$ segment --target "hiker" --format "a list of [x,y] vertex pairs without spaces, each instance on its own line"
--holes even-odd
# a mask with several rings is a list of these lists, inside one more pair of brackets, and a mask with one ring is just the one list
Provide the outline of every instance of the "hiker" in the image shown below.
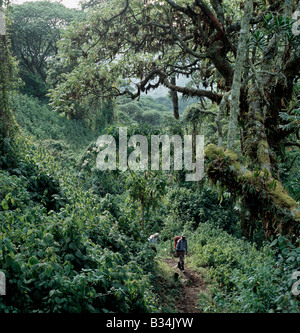
[[179,256],[178,268],[181,269],[185,274],[184,265],[184,255],[187,254],[187,244],[186,235],[184,234],[183,233],[181,237],[178,241],[176,245],[176,251],[178,258]]
[[159,233],[156,233],[152,235],[148,238],[148,241],[151,245],[152,243],[152,249],[156,252],[157,252],[155,244],[156,246],[158,238],[159,237]]

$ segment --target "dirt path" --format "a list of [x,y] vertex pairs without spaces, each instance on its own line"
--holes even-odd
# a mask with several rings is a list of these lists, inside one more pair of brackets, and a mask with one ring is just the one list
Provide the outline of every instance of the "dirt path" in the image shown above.
[[178,260],[175,258],[168,258],[163,261],[167,263],[172,270],[174,270],[174,274],[178,273],[181,277],[182,283],[182,288],[181,292],[182,298],[178,303],[177,310],[181,313],[200,313],[198,305],[198,296],[200,292],[205,292],[206,290],[205,284],[201,275],[201,274],[192,270],[188,266],[188,262],[185,266],[185,273],[181,273],[183,272],[177,268],[177,264]]

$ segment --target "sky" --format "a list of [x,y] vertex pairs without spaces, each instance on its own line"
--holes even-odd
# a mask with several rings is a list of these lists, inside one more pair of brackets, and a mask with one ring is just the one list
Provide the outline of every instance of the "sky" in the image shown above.
[[[77,8],[79,3],[79,0],[64,0],[56,1],[52,0],[50,1],[56,2],[60,2],[66,6],[66,7],[71,8]],[[39,1],[37,0],[11,0],[11,3],[16,4],[21,4],[25,2],[34,1]]]

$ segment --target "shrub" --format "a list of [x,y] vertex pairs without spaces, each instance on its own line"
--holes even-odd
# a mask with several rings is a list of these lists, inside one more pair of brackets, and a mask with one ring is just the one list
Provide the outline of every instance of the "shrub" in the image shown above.
[[300,254],[299,249],[289,243],[286,239],[281,236],[271,244],[266,244],[260,249],[245,240],[237,238],[220,229],[212,227],[210,223],[201,224],[189,241],[193,255],[193,262],[198,267],[205,267],[212,283],[211,288],[214,295],[213,299],[210,304],[206,303],[203,307],[208,306],[209,311],[216,312],[256,312],[260,313],[265,312],[299,312],[299,300],[291,293],[292,285],[292,273],[297,270],[300,259]]
[[167,237],[172,237],[176,234],[181,233],[185,225],[189,224],[191,228],[196,229],[200,223],[210,222],[214,226],[219,227],[231,233],[235,233],[237,224],[237,218],[232,206],[233,206],[229,199],[224,199],[222,203],[220,203],[217,193],[206,184],[202,189],[197,189],[182,187],[174,187],[169,190],[166,197],[166,206],[163,213],[166,214],[164,232]]
[[83,120],[69,119],[51,110],[51,109],[47,104],[42,102],[36,98],[27,96],[27,95],[18,94],[18,95],[13,96],[11,103],[12,107],[15,112],[17,122],[25,134],[30,135],[39,140],[48,140],[50,139],[59,141],[63,141],[76,151],[86,147],[91,141],[97,138],[98,134],[97,130],[93,130],[87,126],[87,125]]
[[[66,313],[105,312],[156,312],[156,303],[150,283],[150,272],[154,270],[153,252],[142,233],[124,233],[122,229],[127,227],[124,217],[119,213],[120,224],[116,224],[116,218],[108,211],[109,199],[103,200],[88,190],[84,190],[82,185],[75,175],[65,170],[61,172],[58,164],[53,160],[52,156],[42,155],[40,151],[26,146],[26,157],[20,152],[18,164],[19,173],[12,174],[7,171],[0,171],[0,269],[6,275],[6,297],[0,298],[0,312],[32,313],[37,312]],[[46,189],[50,199],[52,187],[63,192],[66,200],[58,209],[48,209]],[[32,193],[37,193],[34,201]],[[61,201],[56,196],[55,201]]]

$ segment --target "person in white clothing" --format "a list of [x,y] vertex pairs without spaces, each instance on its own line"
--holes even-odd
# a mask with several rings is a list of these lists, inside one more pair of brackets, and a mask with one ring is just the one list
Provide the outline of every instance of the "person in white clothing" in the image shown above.
[[159,234],[160,233],[156,233],[152,235],[148,238],[148,241],[151,245],[152,243],[152,249],[156,252],[157,252],[156,248],[155,244],[156,245],[158,240]]

